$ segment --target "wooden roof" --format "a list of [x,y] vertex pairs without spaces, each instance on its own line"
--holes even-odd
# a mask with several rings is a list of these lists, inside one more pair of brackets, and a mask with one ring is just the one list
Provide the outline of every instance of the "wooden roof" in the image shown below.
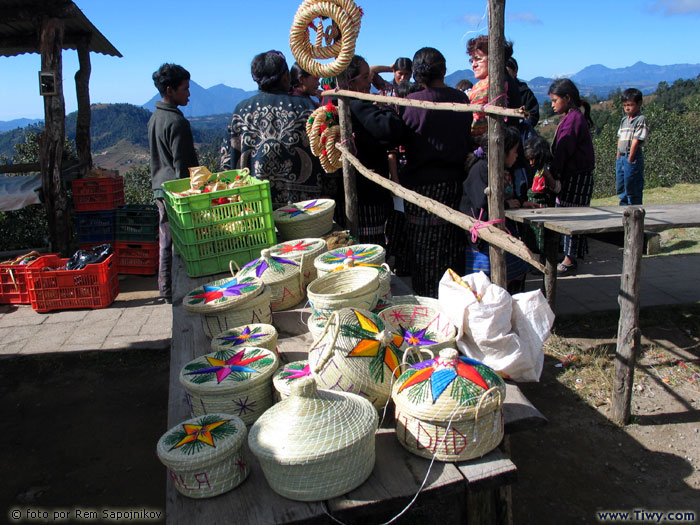
[[112,56],[122,57],[121,53],[100,32],[71,0],[0,0],[0,56],[13,56],[26,53],[40,53],[39,35],[42,17],[62,18],[65,27],[63,48],[76,50],[79,41],[86,36],[90,36],[88,50],[94,52]]

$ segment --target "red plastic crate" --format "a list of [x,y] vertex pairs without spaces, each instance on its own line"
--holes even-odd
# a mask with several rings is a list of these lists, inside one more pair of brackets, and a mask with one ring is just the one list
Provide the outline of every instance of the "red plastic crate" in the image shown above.
[[6,264],[0,264],[0,303],[7,304],[30,304],[29,293],[27,288],[26,273],[28,265]]
[[126,242],[116,241],[113,246],[118,260],[117,270],[119,274],[131,274],[152,275],[156,274],[158,270],[159,254],[159,242]]
[[115,255],[111,254],[105,261],[95,264],[90,264],[80,270],[55,270],[65,266],[69,259],[64,259],[54,255],[42,256],[27,267],[27,281],[32,308],[38,312],[62,309],[91,308],[95,309],[104,308],[111,304],[119,293],[119,286],[117,270],[117,261]]
[[75,179],[72,184],[73,191],[74,207],[76,211],[88,211],[111,210],[119,206],[124,205],[124,186],[122,177],[114,178],[107,177],[105,178],[95,178]]

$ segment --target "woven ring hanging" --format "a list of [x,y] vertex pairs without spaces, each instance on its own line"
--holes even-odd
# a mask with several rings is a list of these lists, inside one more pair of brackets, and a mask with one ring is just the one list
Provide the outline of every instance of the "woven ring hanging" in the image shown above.
[[[302,68],[313,75],[320,78],[337,76],[347,68],[355,52],[355,44],[360,28],[362,12],[352,0],[304,0],[296,12],[290,32],[290,46],[293,56]],[[332,19],[335,29],[330,29],[326,34],[323,30],[323,19],[314,27],[313,21],[320,17],[327,17]],[[316,44],[312,46],[309,33],[309,26],[316,28],[317,33]],[[331,63],[320,63],[315,59],[327,59],[336,58]],[[330,45],[322,46],[323,37],[327,43],[332,40]],[[334,38],[340,32],[340,39]]]
[[310,146],[312,153],[319,158],[323,169],[328,173],[334,172],[342,167],[342,163],[341,152],[334,147],[340,136],[340,127],[337,123],[337,109],[330,103],[316,109],[310,116],[306,124],[306,131],[309,138]]

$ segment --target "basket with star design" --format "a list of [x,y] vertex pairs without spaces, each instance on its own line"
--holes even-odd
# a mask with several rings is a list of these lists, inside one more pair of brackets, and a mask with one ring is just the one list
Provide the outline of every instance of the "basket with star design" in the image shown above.
[[246,426],[240,418],[228,414],[212,413],[184,421],[167,431],[158,441],[156,451],[161,462],[166,466],[169,476],[178,492],[190,498],[209,498],[229,491],[241,484],[249,475],[249,467],[242,456],[242,448],[247,436]]
[[333,272],[318,278],[307,287],[307,296],[312,312],[322,316],[328,316],[339,309],[352,307],[370,310],[375,308],[379,300],[380,292],[379,272],[376,268],[356,267],[337,272]]
[[314,377],[303,377],[291,386],[290,396],[266,411],[250,429],[248,441],[251,452],[257,457],[266,479],[273,490],[286,498],[302,501],[319,501],[342,495],[361,485],[371,474],[375,461],[375,434],[378,424],[378,413],[366,399],[351,393],[319,390]]
[[270,304],[272,311],[279,311],[288,309],[300,303],[304,298],[304,292],[302,268],[305,260],[303,253],[300,259],[292,259],[285,256],[274,256],[269,248],[260,251],[260,257],[249,262],[237,272],[236,277],[241,279],[248,277],[259,278],[271,288],[271,299]]
[[261,280],[254,277],[247,277],[243,278],[231,277],[210,282],[193,290],[183,297],[183,308],[188,311],[201,314],[202,323],[205,334],[211,338],[226,330],[250,323],[264,323],[268,324],[272,322],[271,302],[271,289]]
[[280,243],[270,248],[271,256],[278,257],[282,257],[301,262],[303,254],[303,261],[301,269],[304,289],[308,286],[308,284],[317,278],[317,272],[313,262],[317,256],[328,251],[326,243],[323,239],[317,238],[303,238]]
[[441,350],[438,357],[413,365],[402,374],[393,386],[392,397],[395,404],[395,417],[396,435],[400,443],[408,450],[417,455],[442,461],[462,461],[482,456],[497,447],[503,438],[504,426],[502,405],[505,399],[505,384],[499,375],[486,365],[461,355],[453,347]]
[[393,330],[402,334],[407,344],[428,350],[435,354],[442,348],[456,348],[457,327],[443,314],[435,307],[416,304],[396,304],[383,309],[376,313]]
[[289,204],[273,211],[274,222],[281,240],[288,240],[312,237],[320,237],[332,230],[335,201],[331,199],[315,199]]
[[316,313],[312,312],[307,321],[307,325],[310,332],[314,340],[316,340],[321,337],[322,334],[328,321],[328,316],[320,315]]
[[274,326],[270,324],[260,323],[258,324],[248,324],[229,329],[220,333],[213,338],[211,344],[212,351],[216,351],[241,348],[245,346],[254,346],[267,349],[277,354],[277,347],[278,333]]
[[[401,362],[415,363],[420,360],[418,352],[406,344],[402,335],[390,330],[380,318],[369,311],[355,308],[346,308],[334,313],[330,316],[322,334],[314,343],[309,352],[309,363],[320,388],[328,390],[353,392],[366,398],[378,409],[383,408],[390,397],[392,384],[401,375]],[[409,356],[404,356],[405,351],[409,351]]]
[[385,261],[385,250],[382,246],[373,244],[360,244],[356,245],[339,247],[317,256],[314,262],[317,272],[319,278],[327,274],[337,267],[342,265],[347,261],[353,261],[356,266],[363,265],[382,265]]
[[275,390],[274,395],[276,402],[289,397],[292,384],[298,383],[302,378],[311,376],[312,374],[307,360],[296,361],[283,365],[277,370],[273,376],[273,385]]
[[279,364],[277,354],[267,349],[251,346],[245,347],[217,351],[197,358],[186,364],[180,372],[179,380],[186,391],[189,406],[193,415],[200,415],[218,412],[237,415],[249,426],[273,403],[272,390],[272,376]]

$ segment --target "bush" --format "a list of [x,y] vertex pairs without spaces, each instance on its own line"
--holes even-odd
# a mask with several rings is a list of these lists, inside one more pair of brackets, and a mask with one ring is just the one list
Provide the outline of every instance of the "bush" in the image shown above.
[[154,204],[155,200],[152,188],[152,184],[150,172],[148,165],[143,165],[132,169],[125,173],[123,177],[124,181],[125,204]]

